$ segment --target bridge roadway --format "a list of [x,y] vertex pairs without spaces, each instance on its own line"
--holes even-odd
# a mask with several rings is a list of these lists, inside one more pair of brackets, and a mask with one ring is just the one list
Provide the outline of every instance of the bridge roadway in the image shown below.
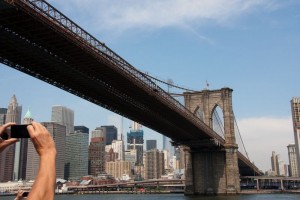
[[[225,140],[206,125],[166,92],[155,84],[147,77],[136,69],[101,42],[92,36],[45,1],[41,0],[0,0],[0,62],[55,86],[105,108],[142,124],[156,131],[169,137],[177,143],[194,147],[206,140],[208,149],[224,148]],[[239,166],[241,175],[249,175],[260,174],[258,168],[239,152]]]

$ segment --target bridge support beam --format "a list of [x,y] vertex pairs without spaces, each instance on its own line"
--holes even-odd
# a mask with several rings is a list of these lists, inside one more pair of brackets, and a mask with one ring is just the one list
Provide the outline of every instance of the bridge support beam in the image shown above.
[[240,191],[240,187],[239,174],[237,162],[237,152],[235,147],[231,148],[232,147],[218,150],[196,150],[186,151],[186,184],[185,195],[217,195],[238,194]]

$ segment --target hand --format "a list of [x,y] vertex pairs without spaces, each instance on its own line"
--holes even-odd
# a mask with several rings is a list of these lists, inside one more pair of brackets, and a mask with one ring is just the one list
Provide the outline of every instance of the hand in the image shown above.
[[46,128],[42,125],[33,121],[31,124],[27,126],[27,129],[30,135],[31,140],[33,143],[37,152],[39,155],[41,157],[45,155],[56,155],[56,151],[55,144],[50,134]]
[[[15,138],[10,138],[6,140],[0,139],[0,153],[8,146],[17,142],[19,140]],[[11,125],[15,125],[15,123],[11,122],[5,124],[1,126],[0,127],[0,137],[3,136],[3,135],[8,127],[13,126]]]
[[23,195],[24,191],[23,190],[19,190],[15,199],[16,200],[22,200],[23,199]]

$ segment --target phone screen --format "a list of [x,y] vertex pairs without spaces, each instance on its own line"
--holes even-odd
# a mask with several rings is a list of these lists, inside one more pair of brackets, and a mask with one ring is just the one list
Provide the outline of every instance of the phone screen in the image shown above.
[[11,126],[11,138],[30,138],[29,132],[28,132],[27,128],[28,124],[24,125],[15,125]]

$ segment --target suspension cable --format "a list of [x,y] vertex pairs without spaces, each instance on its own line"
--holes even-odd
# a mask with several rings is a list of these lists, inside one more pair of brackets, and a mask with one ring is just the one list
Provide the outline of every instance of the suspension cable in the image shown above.
[[193,92],[198,92],[195,90],[193,90],[178,86],[167,82],[161,80],[152,76],[147,73],[140,72],[142,73],[142,74],[150,78],[151,79],[153,79],[157,81],[172,87],[179,89],[188,91]]
[[235,125],[237,128],[238,133],[242,143],[244,150],[246,154],[246,156],[248,159],[249,160],[251,159],[249,157],[246,149],[242,138],[240,133],[239,128],[237,124],[236,118],[235,117],[234,112],[232,112],[234,120]]

